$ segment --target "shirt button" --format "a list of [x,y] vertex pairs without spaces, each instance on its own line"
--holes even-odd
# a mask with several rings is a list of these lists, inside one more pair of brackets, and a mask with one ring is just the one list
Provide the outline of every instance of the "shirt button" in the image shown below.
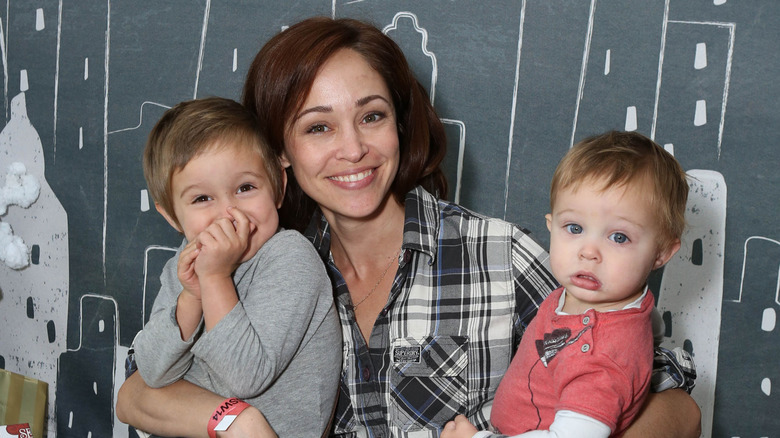
[[364,381],[369,381],[371,376],[370,373],[369,369],[366,367],[362,369],[362,376]]
[[588,325],[590,320],[589,316],[584,316],[582,320],[583,325]]
[[581,347],[581,351],[584,353],[588,352],[590,348],[589,344],[583,344]]

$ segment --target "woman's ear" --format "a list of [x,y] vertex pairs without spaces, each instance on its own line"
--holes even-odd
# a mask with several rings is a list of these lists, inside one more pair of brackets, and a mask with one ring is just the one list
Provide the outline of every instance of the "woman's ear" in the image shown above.
[[282,165],[281,174],[281,178],[280,182],[281,186],[281,193],[276,206],[277,210],[280,208],[283,202],[286,192],[287,183],[288,179],[287,174],[287,166]]
[[657,269],[663,266],[674,256],[681,246],[681,242],[680,239],[675,239],[675,240],[659,248],[658,254],[653,266],[653,270]]
[[280,161],[284,169],[291,167],[291,163],[286,156],[286,153],[283,151],[280,157]]
[[176,220],[173,219],[165,210],[160,204],[155,202],[155,207],[158,212],[162,215],[171,226],[179,232],[183,234],[183,232],[178,224]]

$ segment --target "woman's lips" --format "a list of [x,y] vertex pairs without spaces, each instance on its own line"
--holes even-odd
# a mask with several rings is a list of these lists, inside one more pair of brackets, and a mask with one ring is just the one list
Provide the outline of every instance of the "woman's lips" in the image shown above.
[[346,175],[331,176],[329,179],[340,182],[351,183],[357,182],[362,180],[372,175],[375,169],[369,169],[364,171],[363,171]]

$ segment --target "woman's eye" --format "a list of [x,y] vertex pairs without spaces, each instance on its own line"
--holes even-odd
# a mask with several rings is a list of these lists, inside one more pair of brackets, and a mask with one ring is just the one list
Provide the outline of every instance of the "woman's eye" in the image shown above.
[[363,122],[366,123],[372,123],[378,121],[384,116],[380,113],[376,112],[377,113],[371,113],[367,115],[363,118]]
[[309,133],[323,133],[328,131],[329,130],[326,125],[321,124],[317,124],[309,127],[306,132]]
[[569,224],[565,226],[565,228],[569,233],[574,234],[581,234],[583,230],[581,226],[577,224]]
[[246,192],[254,189],[256,187],[251,184],[243,184],[238,188],[237,192],[240,193]]
[[613,233],[613,234],[609,236],[610,240],[611,240],[619,244],[625,243],[629,241],[628,237],[625,234],[621,233]]

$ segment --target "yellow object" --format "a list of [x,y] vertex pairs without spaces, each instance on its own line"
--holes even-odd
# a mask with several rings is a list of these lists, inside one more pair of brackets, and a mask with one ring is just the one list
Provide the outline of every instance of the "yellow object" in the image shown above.
[[0,369],[0,425],[9,425],[23,423],[30,423],[34,438],[43,438],[43,429],[47,403],[48,384],[44,382],[2,369]]

